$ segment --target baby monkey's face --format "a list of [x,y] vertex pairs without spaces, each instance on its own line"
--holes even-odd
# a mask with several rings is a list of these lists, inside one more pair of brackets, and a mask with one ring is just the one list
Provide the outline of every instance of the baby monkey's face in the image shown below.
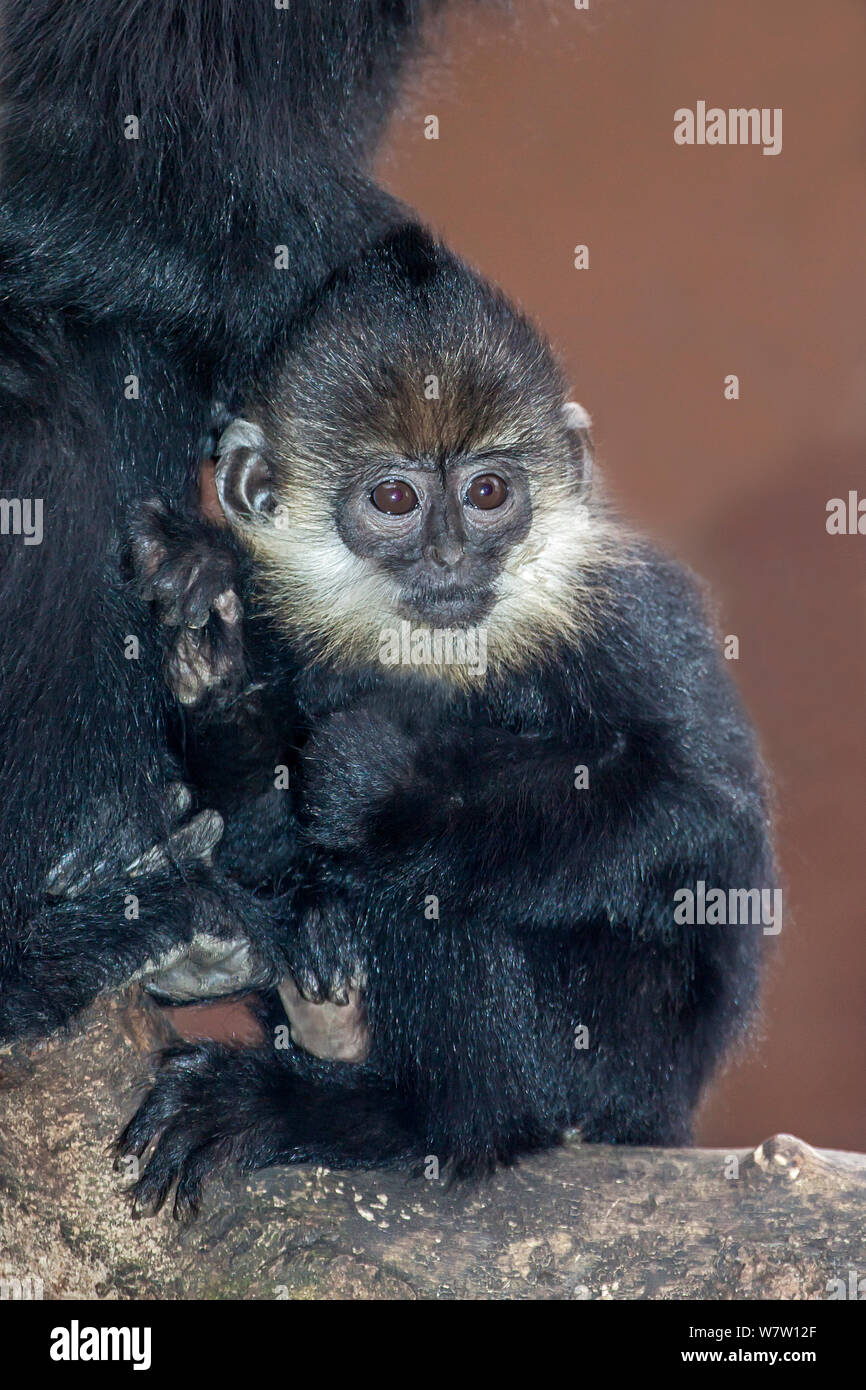
[[433,631],[488,630],[492,660],[522,662],[576,630],[581,617],[579,573],[602,559],[602,530],[586,503],[589,462],[588,417],[574,402],[528,416],[512,411],[475,432],[464,425],[467,413],[433,416],[384,400],[393,424],[402,421],[404,428],[386,430],[369,415],[344,412],[338,423],[293,412],[283,395],[276,392],[271,401],[232,421],[219,440],[215,462],[215,488],[223,516],[256,560],[254,585],[261,601],[292,640],[344,664],[377,662],[383,634],[400,621]]
[[420,459],[373,463],[338,502],[336,520],[340,537],[352,553],[388,577],[396,587],[401,615],[441,625],[481,622],[495,601],[496,582],[510,549],[526,537],[531,525],[532,509],[526,472],[517,462],[500,455],[472,455],[443,463]]
[[[219,507],[254,559],[250,584],[279,629],[311,655],[349,668],[380,664],[383,636],[404,621],[429,631],[485,628],[489,667],[524,667],[583,630],[590,572],[606,562],[610,549],[587,494],[591,456],[586,412],[564,399],[564,381],[547,344],[516,309],[416,226],[391,233],[334,276],[262,369],[261,384],[218,442],[214,475]],[[468,683],[478,675],[457,663],[436,667],[431,656],[430,675]]]

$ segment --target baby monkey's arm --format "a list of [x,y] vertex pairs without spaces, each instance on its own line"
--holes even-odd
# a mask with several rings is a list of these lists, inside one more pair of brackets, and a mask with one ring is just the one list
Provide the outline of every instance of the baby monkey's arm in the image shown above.
[[293,861],[292,833],[286,824],[284,836],[271,822],[291,819],[285,803],[286,792],[273,792],[274,765],[283,761],[281,732],[267,713],[250,678],[244,650],[243,611],[238,579],[238,561],[225,532],[203,520],[178,516],[156,498],[140,506],[133,521],[132,553],[140,596],[155,606],[165,645],[163,670],[167,686],[187,712],[187,756],[193,758],[193,779],[199,791],[226,815],[226,838],[221,850],[222,868],[251,887],[263,888],[260,878],[297,878],[297,915],[279,944],[294,978],[287,978],[278,986],[296,1044],[319,1057],[361,1061],[369,1047],[363,1011],[363,969],[344,906],[332,894],[313,891],[308,872],[302,885]]

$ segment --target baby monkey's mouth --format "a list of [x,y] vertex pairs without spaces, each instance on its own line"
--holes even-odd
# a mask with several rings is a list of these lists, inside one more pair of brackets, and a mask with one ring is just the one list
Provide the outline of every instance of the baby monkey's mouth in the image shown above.
[[398,606],[399,615],[403,618],[423,622],[431,626],[442,627],[477,625],[488,616],[493,605],[494,595],[490,587],[458,585],[452,582],[439,584],[427,582],[404,587],[401,591]]

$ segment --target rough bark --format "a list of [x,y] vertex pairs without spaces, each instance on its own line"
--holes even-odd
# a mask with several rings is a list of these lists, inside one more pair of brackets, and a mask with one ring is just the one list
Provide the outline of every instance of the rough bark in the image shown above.
[[171,1031],[164,1015],[135,992],[99,1003],[69,1036],[0,1052],[0,1273],[11,1291],[60,1299],[489,1298],[496,1299],[823,1298],[866,1270],[866,1156],[816,1150],[789,1136],[777,1136],[752,1150],[632,1150],[582,1145],[575,1140],[468,1189],[383,1173],[347,1174],[307,1168],[281,1169],[213,1183],[197,1223],[179,1228],[168,1215],[132,1220],[108,1147],[149,1073],[149,1055]]

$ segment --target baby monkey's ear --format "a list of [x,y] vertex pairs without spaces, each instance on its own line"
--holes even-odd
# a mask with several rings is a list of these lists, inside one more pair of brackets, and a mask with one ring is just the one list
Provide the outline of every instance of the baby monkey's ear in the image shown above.
[[590,415],[583,406],[576,402],[572,401],[564,404],[562,408],[563,421],[570,438],[575,466],[584,490],[590,486],[593,468],[594,456],[591,428],[592,424]]
[[272,513],[277,506],[271,472],[265,456],[265,436],[260,426],[252,421],[235,418],[218,439],[214,459],[214,482],[222,511],[230,524],[244,526]]

